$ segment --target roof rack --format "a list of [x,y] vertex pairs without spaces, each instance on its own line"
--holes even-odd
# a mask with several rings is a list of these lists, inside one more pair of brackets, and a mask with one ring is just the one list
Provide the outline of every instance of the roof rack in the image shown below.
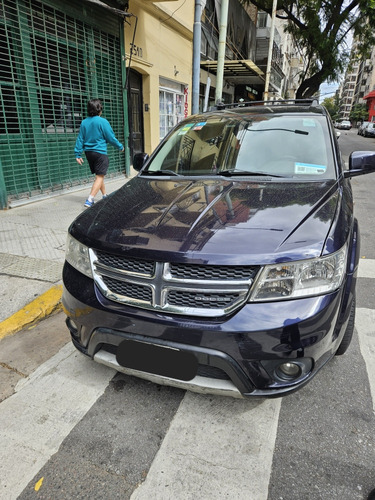
[[315,106],[319,104],[317,98],[312,98],[310,99],[299,99],[277,100],[253,101],[241,101],[234,103],[226,104],[222,102],[218,102],[216,105],[211,108],[211,110],[217,110],[230,109],[240,107],[247,107],[264,105],[271,106],[293,105],[310,106]]

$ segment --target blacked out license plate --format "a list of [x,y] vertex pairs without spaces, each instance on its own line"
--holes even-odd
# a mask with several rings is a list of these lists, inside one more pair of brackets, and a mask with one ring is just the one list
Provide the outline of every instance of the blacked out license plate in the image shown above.
[[162,376],[190,382],[196,375],[198,366],[198,361],[195,355],[191,353],[177,349],[126,339],[118,347],[116,357],[118,364],[127,368]]

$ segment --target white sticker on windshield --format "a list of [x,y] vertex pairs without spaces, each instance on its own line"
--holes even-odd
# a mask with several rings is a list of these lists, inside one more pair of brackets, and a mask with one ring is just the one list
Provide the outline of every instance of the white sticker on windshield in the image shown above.
[[326,166],[322,165],[303,163],[295,163],[295,168],[294,172],[297,174],[311,174],[320,175],[325,173],[327,168]]
[[315,120],[311,119],[309,119],[305,118],[304,120],[303,118],[303,126],[310,127],[316,127],[316,125]]

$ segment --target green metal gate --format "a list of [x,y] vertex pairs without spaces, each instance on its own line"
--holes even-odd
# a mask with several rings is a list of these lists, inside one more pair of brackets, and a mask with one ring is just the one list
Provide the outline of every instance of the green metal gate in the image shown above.
[[[103,103],[103,116],[108,119],[119,140],[124,143],[124,124],[121,65],[120,34],[120,22],[118,18],[84,2],[64,1],[63,6],[70,14],[62,12],[61,1],[57,10],[53,1],[27,0],[1,0],[0,5],[0,195],[5,193],[9,200],[31,197],[91,181],[91,174],[86,160],[83,166],[78,166],[74,156],[74,147],[81,120],[86,117],[86,106],[89,99],[98,97]],[[109,146],[108,151],[110,162],[109,175],[117,175],[125,170],[125,156]]]

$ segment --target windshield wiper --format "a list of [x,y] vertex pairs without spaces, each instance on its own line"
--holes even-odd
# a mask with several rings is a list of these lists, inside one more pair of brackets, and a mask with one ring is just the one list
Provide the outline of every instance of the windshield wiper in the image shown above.
[[279,178],[286,177],[288,176],[274,174],[270,173],[255,171],[249,171],[234,169],[228,169],[221,171],[217,172],[218,175],[228,176],[229,177],[239,175],[259,176],[272,177],[277,177]]
[[303,130],[297,129],[276,128],[275,128],[268,128],[264,129],[247,129],[247,131],[252,132],[274,131],[282,131],[289,132],[297,134],[305,135],[309,135],[309,132]]
[[149,175],[164,176],[162,175],[168,176],[172,175],[173,176],[180,176],[182,175],[178,173],[171,170],[165,169],[164,170],[152,171],[147,170],[142,172],[142,175]]

